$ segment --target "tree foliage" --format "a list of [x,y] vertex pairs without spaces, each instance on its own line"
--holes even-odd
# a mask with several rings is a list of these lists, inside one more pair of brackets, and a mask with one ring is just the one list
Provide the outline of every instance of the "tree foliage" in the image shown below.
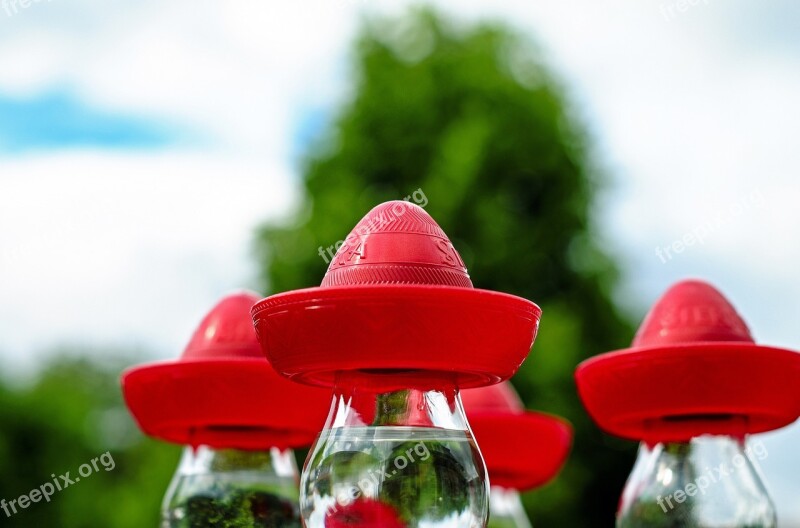
[[610,526],[621,488],[632,463],[632,446],[605,437],[591,424],[578,401],[572,375],[575,366],[586,357],[627,344],[633,328],[611,300],[617,276],[613,262],[603,250],[592,224],[592,203],[603,181],[589,160],[586,135],[564,98],[563,89],[544,65],[531,41],[499,24],[458,25],[429,10],[417,10],[399,18],[366,21],[353,52],[352,94],[302,158],[302,204],[295,217],[260,228],[256,245],[264,285],[274,292],[315,285],[321,280],[330,256],[326,249],[345,237],[354,224],[376,203],[413,195],[445,229],[467,264],[476,287],[505,291],[535,300],[544,310],[540,333],[531,356],[513,381],[529,407],[567,416],[576,428],[573,457],[557,482],[525,497],[531,515],[540,526]]
[[[0,525],[6,527],[113,528],[138,528],[158,525],[161,498],[177,463],[178,449],[145,438],[138,432],[122,401],[118,383],[119,371],[130,362],[122,360],[104,362],[90,361],[70,354],[53,359],[31,383],[9,387],[7,383],[0,383],[0,496],[8,502],[56,480],[63,486],[61,476],[69,472],[68,479],[74,483],[57,491],[46,501],[42,498],[23,509],[16,505],[17,514],[9,507],[9,516],[0,509]],[[105,465],[98,463],[89,476],[80,476],[79,468],[106,453]]]

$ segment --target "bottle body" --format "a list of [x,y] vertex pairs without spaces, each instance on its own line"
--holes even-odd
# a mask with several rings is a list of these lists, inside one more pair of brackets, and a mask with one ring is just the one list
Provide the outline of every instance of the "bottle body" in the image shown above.
[[496,486],[491,486],[490,495],[490,514],[487,528],[532,528],[531,524],[525,513],[519,494],[516,490],[509,489]]
[[684,442],[641,444],[637,460],[623,492],[617,517],[617,528],[774,528],[777,524],[774,506],[762,482],[753,460],[766,456],[766,448],[759,442],[748,448],[744,438],[704,435]]
[[438,390],[401,389],[384,392],[360,388],[351,383],[337,382],[331,414],[325,428],[320,434],[307,459],[301,480],[301,512],[307,528],[365,527],[404,528],[426,527],[483,528],[488,514],[488,488],[483,461],[467,424],[457,391],[453,388]]
[[274,448],[262,451],[251,451],[231,449],[215,449],[205,446],[194,448],[187,447],[165,497],[162,507],[162,528],[189,528],[243,526],[263,528],[300,528],[297,481],[298,475],[293,452]]

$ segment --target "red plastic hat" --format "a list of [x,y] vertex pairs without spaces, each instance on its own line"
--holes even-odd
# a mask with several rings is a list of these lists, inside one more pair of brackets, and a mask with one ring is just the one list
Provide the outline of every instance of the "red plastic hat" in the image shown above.
[[462,260],[444,232],[421,207],[404,201],[391,201],[377,206],[359,222],[334,257],[320,287],[286,292],[261,300],[253,309],[253,318],[264,352],[277,371],[297,381],[324,386],[333,386],[336,373],[345,370],[364,374],[365,382],[374,386],[401,381],[409,388],[416,379],[420,383],[448,380],[463,388],[488,385],[508,378],[515,373],[528,354],[535,338],[541,311],[534,303],[516,296],[474,288]]
[[467,417],[486,464],[492,485],[519,490],[530,490],[544,485],[556,476],[566,461],[571,447],[572,429],[568,422],[555,416],[525,410],[523,404],[509,382],[487,387],[462,391],[461,395]]
[[249,312],[259,297],[248,292],[226,296],[201,322],[179,360],[141,365],[128,370],[122,374],[122,388],[128,407],[143,431],[148,435],[178,444],[253,449],[297,447],[310,445],[325,421],[330,405],[330,393],[292,383],[276,373],[264,358],[254,332]]
[[800,405],[796,393],[796,385],[800,375],[800,354],[790,350],[756,345],[745,323],[721,293],[705,282],[689,279],[671,287],[652,309],[643,322],[630,349],[600,355],[582,362],[575,372],[580,396],[589,413],[601,428],[612,434],[632,439],[654,441],[679,441],[703,434],[723,434],[738,435],[768,431],[790,424],[800,415]]

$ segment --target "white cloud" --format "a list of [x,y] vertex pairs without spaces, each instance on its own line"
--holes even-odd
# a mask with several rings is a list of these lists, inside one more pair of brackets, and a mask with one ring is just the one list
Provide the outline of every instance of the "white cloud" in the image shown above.
[[196,154],[176,154],[145,156],[86,151],[0,161],[0,173],[3,177],[0,195],[0,239],[2,270],[0,277],[0,351],[18,366],[30,367],[36,353],[61,342],[92,343],[136,343],[176,356],[205,310],[227,291],[255,284],[255,266],[250,251],[253,229],[260,221],[285,215],[297,198],[288,167],[270,160],[229,158]]
[[66,87],[96,106],[185,123],[211,139],[214,144],[238,151],[286,153],[297,108],[329,101],[342,85],[330,82],[341,68],[354,25],[356,4],[330,2],[292,3],[183,1],[171,2],[95,2],[77,0],[34,5],[12,17],[0,16],[0,91],[13,95],[25,95]]

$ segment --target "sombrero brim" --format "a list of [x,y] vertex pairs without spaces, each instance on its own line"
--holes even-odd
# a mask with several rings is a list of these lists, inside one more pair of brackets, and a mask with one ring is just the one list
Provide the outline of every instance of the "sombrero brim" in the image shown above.
[[406,371],[412,381],[414,372],[436,372],[450,378],[461,388],[485,386],[507,379],[515,373],[528,354],[535,338],[541,311],[533,302],[512,295],[477,289],[441,286],[411,285],[371,285],[343,287],[320,287],[278,294],[258,302],[252,312],[257,334],[270,363],[278,372],[297,381],[320,386],[333,386],[336,373],[342,371],[396,374]]
[[794,422],[800,414],[800,393],[796,387],[800,373],[800,354],[790,350],[739,342],[719,342],[630,349],[599,355],[580,363],[575,374],[579,394],[590,415],[601,428],[611,434],[634,440],[679,441],[703,434],[745,434],[762,432],[780,428]]
[[310,445],[324,425],[331,400],[330,392],[293,383],[278,375],[264,359],[249,358],[163,362],[144,365],[129,369],[122,376],[122,388],[127,405],[141,428],[148,435],[177,444],[252,449],[301,447]]
[[485,413],[469,414],[468,419],[475,438],[486,464],[491,484],[506,488],[524,491],[540,487],[555,478],[567,460],[572,443],[572,429],[568,422],[554,416],[530,411],[521,413]]

